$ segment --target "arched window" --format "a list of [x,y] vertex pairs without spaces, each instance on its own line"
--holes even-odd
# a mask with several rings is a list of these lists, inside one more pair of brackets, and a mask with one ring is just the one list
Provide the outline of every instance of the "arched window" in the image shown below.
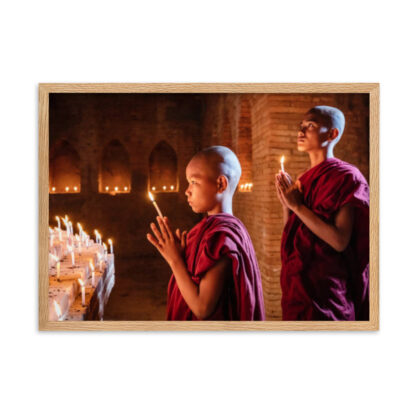
[[61,140],[52,145],[50,152],[49,173],[49,187],[50,193],[79,193],[81,187],[80,158],[78,154],[71,144],[65,140]]
[[121,193],[129,193],[131,190],[131,174],[129,156],[126,150],[120,141],[116,140],[111,140],[105,147],[102,154],[99,172],[99,192],[104,193],[109,193],[113,195]]
[[149,190],[153,192],[178,192],[177,160],[177,156],[173,148],[165,141],[160,141],[152,151],[149,158]]
[[240,191],[252,191],[252,182],[253,178],[252,173],[252,142],[251,119],[251,109],[249,99],[242,96],[240,103],[240,112],[238,128],[237,157],[239,158],[242,169],[242,173],[239,186]]

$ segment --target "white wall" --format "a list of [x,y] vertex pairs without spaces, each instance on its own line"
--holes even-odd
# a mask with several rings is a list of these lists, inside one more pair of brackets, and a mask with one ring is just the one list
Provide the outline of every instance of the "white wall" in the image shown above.
[[[329,1],[275,2],[213,2],[178,1],[148,2],[153,5],[139,6],[134,2],[3,2],[0,8],[1,70],[1,188],[2,192],[0,248],[1,252],[1,344],[0,348],[1,414],[18,415],[34,412],[45,415],[106,414],[253,414],[299,415],[304,414],[337,415],[393,413],[408,414],[414,413],[415,343],[415,246],[414,193],[415,111],[414,16],[407,1],[367,3],[353,0],[343,5]],[[43,82],[381,82],[381,205],[380,230],[381,330],[377,333],[267,333],[263,334],[41,333],[37,332],[37,83]]]

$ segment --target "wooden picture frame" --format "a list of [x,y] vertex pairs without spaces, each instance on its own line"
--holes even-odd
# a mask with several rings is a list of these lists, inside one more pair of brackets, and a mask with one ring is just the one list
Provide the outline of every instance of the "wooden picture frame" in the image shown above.
[[[235,331],[326,330],[349,330],[372,331],[379,329],[379,84],[375,83],[257,83],[233,83],[216,84],[204,83],[182,84],[132,84],[128,83],[90,84],[45,84],[39,84],[39,329],[43,331],[97,331],[137,331],[215,331],[230,330]],[[264,321],[260,322],[214,321],[181,322],[173,321],[71,321],[56,322],[48,320],[48,230],[49,192],[48,188],[49,162],[49,97],[50,93],[278,93],[297,93],[301,94],[322,93],[362,93],[369,94],[369,104],[370,205],[370,321],[330,321]]]

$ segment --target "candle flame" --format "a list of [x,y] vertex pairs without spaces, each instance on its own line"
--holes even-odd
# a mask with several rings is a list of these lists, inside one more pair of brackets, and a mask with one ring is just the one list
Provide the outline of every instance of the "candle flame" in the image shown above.
[[155,185],[154,187],[153,185],[152,190],[155,191],[156,189]]
[[125,185],[124,190],[127,191],[128,189],[127,185],[126,187]]
[[66,192],[70,191],[69,190],[69,187],[68,186],[65,188]]
[[84,288],[84,284],[83,279],[82,281],[79,277],[78,281],[82,288],[83,286]]
[[59,319],[60,319],[62,315],[62,312],[60,306],[57,302],[58,301],[54,300],[54,306],[56,314],[58,318]]
[[74,191],[77,191],[78,190],[77,186],[74,186]]
[[56,188],[54,187],[52,187],[52,191],[55,192]]
[[280,163],[284,163],[285,159],[284,155],[283,155],[280,160]]
[[154,198],[151,192],[149,191],[148,193],[149,197],[152,202],[154,201]]
[[82,231],[82,229],[83,229],[81,224],[79,223],[77,223],[77,225],[80,231]]
[[163,190],[166,190],[166,186],[163,186]]
[[114,189],[116,190],[114,191],[119,191],[117,190],[119,189],[117,185]]
[[104,250],[106,251],[107,249],[107,247],[105,243],[103,243]]
[[172,191],[174,188],[174,186],[172,184],[170,188]]
[[106,185],[105,190],[108,191],[109,189],[108,185],[107,187]]

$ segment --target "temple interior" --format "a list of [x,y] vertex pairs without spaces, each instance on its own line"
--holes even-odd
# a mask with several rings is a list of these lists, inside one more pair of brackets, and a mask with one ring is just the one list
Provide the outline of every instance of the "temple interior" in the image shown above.
[[330,105],[340,108],[346,116],[346,127],[342,138],[335,148],[335,156],[356,165],[369,181],[369,94],[118,94],[50,94],[49,169],[49,220],[52,225],[56,216],[75,218],[91,234],[98,228],[104,239],[111,238],[114,245],[116,282],[107,304],[104,320],[161,320],[165,318],[167,284],[170,276],[169,267],[146,238],[150,223],[155,220],[156,212],[148,197],[149,190],[153,193],[161,210],[176,228],[190,230],[202,217],[193,213],[186,200],[185,166],[197,151],[211,145],[227,145],[238,155],[242,168],[242,176],[234,198],[234,215],[241,219],[250,233],[261,271],[267,320],[281,320],[280,259],[280,246],[282,230],[282,212],[274,187],[274,175],[280,169],[280,157],[285,155],[285,170],[295,177],[309,167],[308,155],[297,151],[296,139],[299,123],[307,110],[316,105]]

